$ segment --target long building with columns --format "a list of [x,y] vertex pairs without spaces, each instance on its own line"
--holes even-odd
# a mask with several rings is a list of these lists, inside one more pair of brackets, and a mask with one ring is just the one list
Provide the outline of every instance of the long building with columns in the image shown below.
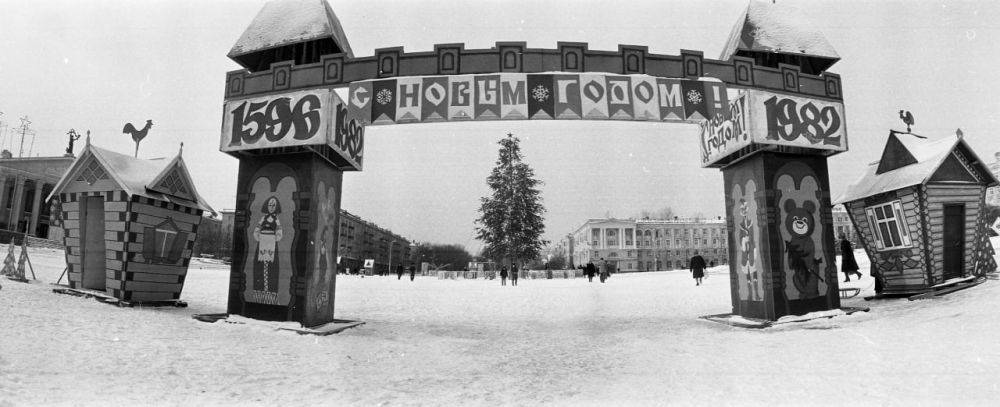
[[50,205],[44,201],[60,178],[74,161],[75,157],[31,157],[29,158],[0,158],[0,242],[8,242],[13,236],[19,241],[23,235],[59,241],[63,238],[61,228],[56,227],[50,228]]
[[624,272],[687,269],[689,259],[697,252],[712,266],[728,263],[728,244],[725,220],[679,219],[666,220],[646,219],[606,219],[589,219],[556,245],[569,253],[567,257],[576,268],[592,260],[595,264],[603,258],[615,264],[618,270]]

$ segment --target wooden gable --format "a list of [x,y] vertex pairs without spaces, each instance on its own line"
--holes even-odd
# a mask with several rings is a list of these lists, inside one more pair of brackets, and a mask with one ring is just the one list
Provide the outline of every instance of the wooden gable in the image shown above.
[[961,162],[954,152],[947,157],[929,179],[930,182],[952,182],[975,183],[981,182],[977,178],[967,166]]
[[174,196],[192,201],[196,201],[190,179],[179,162],[176,162],[159,176],[148,188],[151,190]]
[[876,174],[880,174],[909,165],[914,164],[918,162],[914,156],[902,143],[895,134],[891,134],[883,151]]

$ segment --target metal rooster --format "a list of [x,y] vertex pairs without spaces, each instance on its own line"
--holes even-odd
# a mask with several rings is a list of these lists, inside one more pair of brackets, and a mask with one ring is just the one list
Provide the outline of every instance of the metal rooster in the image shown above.
[[907,133],[911,133],[911,127],[914,123],[914,119],[912,115],[909,111],[900,110],[899,115],[900,119],[907,125]]
[[153,123],[151,120],[147,120],[145,126],[141,130],[137,130],[131,123],[127,123],[123,129],[123,134],[130,134],[136,145],[135,153],[135,157],[137,157],[138,153],[139,144],[142,139],[145,138],[150,128],[152,127]]

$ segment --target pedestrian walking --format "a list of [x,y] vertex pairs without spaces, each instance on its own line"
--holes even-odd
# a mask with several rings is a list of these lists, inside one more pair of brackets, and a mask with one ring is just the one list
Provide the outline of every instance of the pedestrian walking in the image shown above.
[[696,280],[696,285],[701,285],[704,274],[704,270],[706,266],[706,263],[703,257],[699,255],[697,250],[695,250],[694,255],[689,262],[689,267],[692,271],[693,278]]
[[396,269],[397,279],[397,280],[401,280],[401,278],[404,273],[404,268],[402,264],[398,264]]
[[596,274],[596,267],[593,263],[592,261],[588,261],[588,262],[585,267],[585,272],[588,278],[588,282],[592,282],[595,274]]
[[414,281],[416,268],[415,267],[412,263],[409,268],[409,274],[411,282]]
[[518,265],[515,263],[512,264],[510,279],[511,277],[511,284],[512,286],[516,286],[518,281],[518,277],[519,271]]
[[508,272],[506,266],[503,266],[500,271],[501,284],[502,286],[506,286],[506,281],[508,274]]
[[856,275],[859,281],[863,275],[859,271],[859,267],[855,259],[851,242],[847,239],[846,234],[842,232],[839,236],[840,240],[840,247],[842,256],[841,263],[841,271],[845,274],[845,278],[844,282],[849,282],[852,274]]

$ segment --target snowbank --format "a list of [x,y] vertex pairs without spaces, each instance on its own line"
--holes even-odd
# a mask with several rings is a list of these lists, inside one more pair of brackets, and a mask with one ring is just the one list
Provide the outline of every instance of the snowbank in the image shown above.
[[[710,269],[704,284],[697,287],[686,271],[616,274],[605,284],[579,279],[523,279],[517,287],[500,287],[499,280],[438,280],[436,276],[416,278],[337,276],[337,318],[365,320],[365,325],[323,338],[274,330],[275,323],[249,324],[204,323],[193,320],[190,314],[225,312],[228,277],[227,267],[193,262],[182,296],[190,308],[118,308],[87,299],[51,293],[51,285],[65,266],[59,250],[32,250],[41,283],[26,284],[4,281],[0,296],[0,405],[78,404],[169,405],[373,405],[396,404],[447,405],[662,405],[666,404],[745,405],[861,404],[865,405],[990,404],[999,397],[995,382],[1000,370],[1000,353],[995,352],[1000,290],[996,280],[934,300],[865,302],[861,296],[873,294],[870,276],[844,285],[862,288],[862,295],[845,301],[843,305],[868,305],[872,311],[786,324],[762,330],[742,329],[698,320],[699,316],[730,312],[728,271],[720,267]],[[867,270],[867,260],[861,251],[856,253],[862,270]]]

